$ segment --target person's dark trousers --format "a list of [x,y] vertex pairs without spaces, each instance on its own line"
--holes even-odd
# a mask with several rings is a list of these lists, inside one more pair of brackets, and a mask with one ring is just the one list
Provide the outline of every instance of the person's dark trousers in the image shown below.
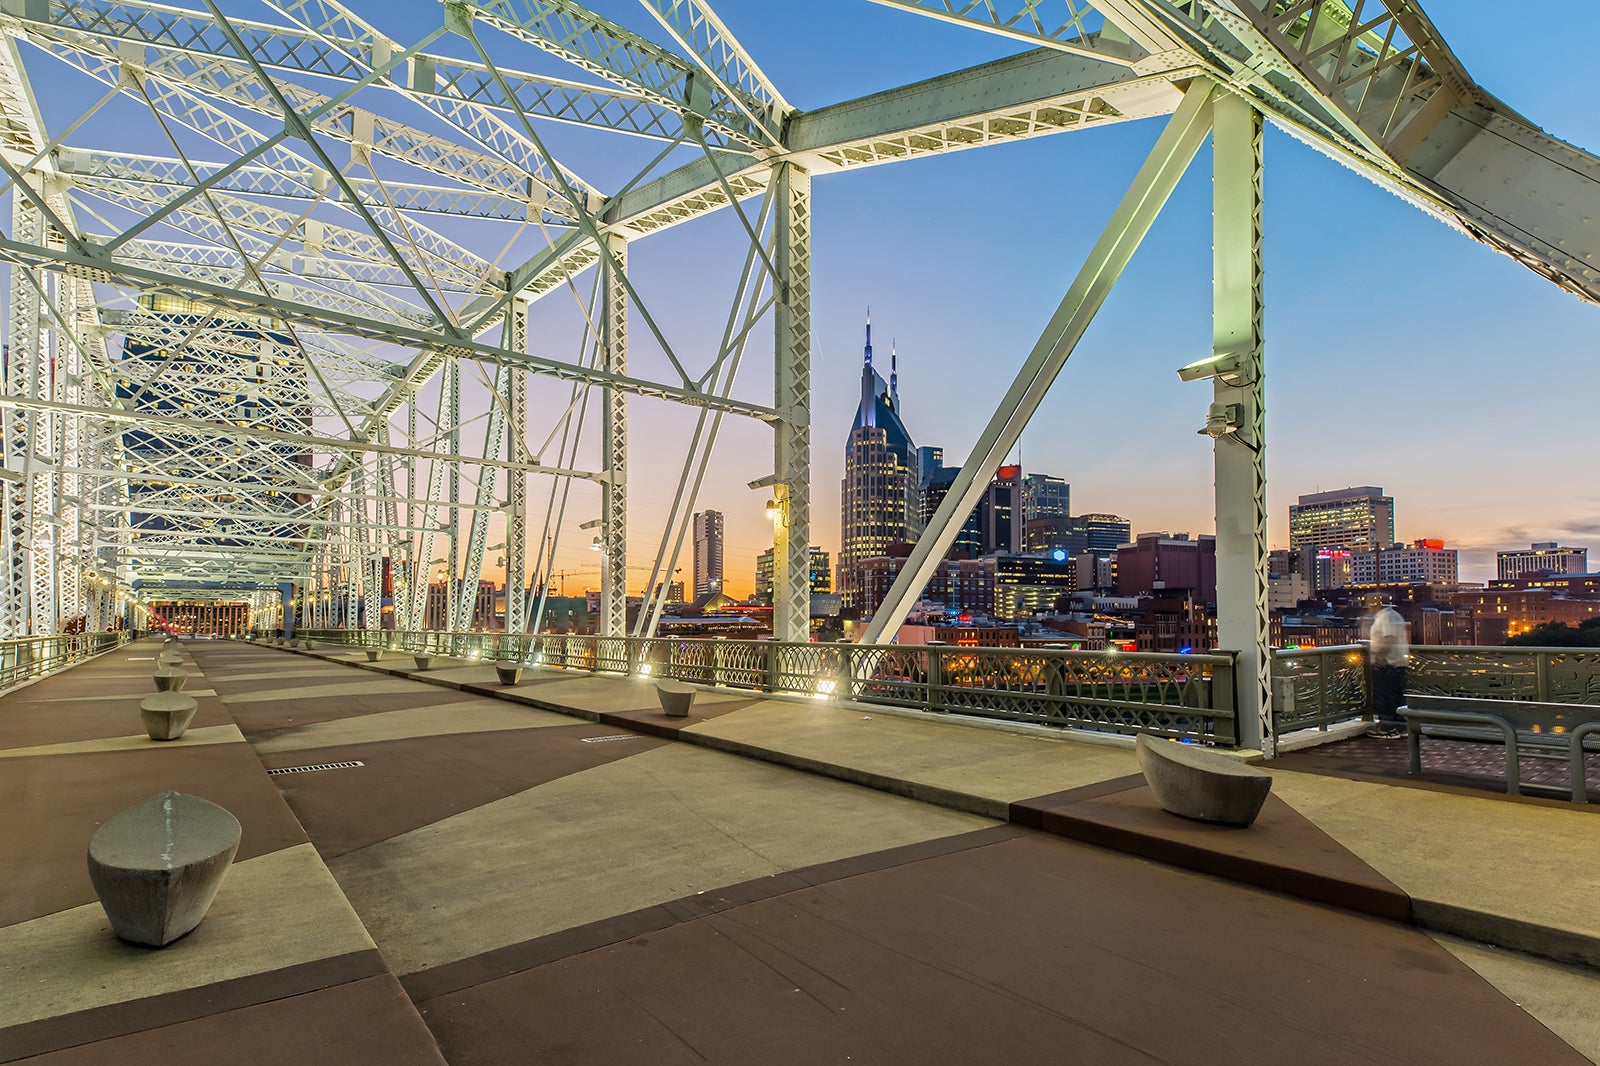
[[1385,725],[1403,726],[1398,710],[1403,701],[1407,669],[1403,666],[1379,664],[1373,667],[1373,708],[1376,721]]

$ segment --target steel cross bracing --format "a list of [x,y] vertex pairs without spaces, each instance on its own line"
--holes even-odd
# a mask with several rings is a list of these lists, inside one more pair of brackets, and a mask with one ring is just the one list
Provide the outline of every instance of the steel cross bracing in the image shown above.
[[[313,620],[379,626],[378,595],[404,628],[422,625],[434,574],[445,573],[448,625],[465,622],[495,511],[506,515],[507,626],[537,614],[520,596],[531,575],[547,586],[557,538],[529,553],[528,478],[589,479],[601,487],[603,630],[622,632],[627,570],[627,397],[639,396],[697,407],[701,417],[744,414],[774,427],[778,635],[804,633],[809,506],[811,182],[860,167],[1175,113],[1197,83],[1220,87],[1179,136],[1187,152],[1197,128],[1236,129],[1235,102],[1587,299],[1600,298],[1600,163],[1546,136],[1475,85],[1415,3],[1392,0],[879,0],[887,6],[1003,37],[1028,49],[991,63],[808,111],[795,108],[706,0],[640,0],[642,34],[566,0],[447,0],[432,31],[404,40],[337,0],[265,0],[280,22],[139,0],[0,0],[0,177],[13,202],[0,254],[11,270],[0,432],[5,520],[0,529],[0,637],[110,622],[135,586],[289,585],[289,595],[253,592],[258,609],[276,611],[295,598]],[[722,348],[708,358],[676,350],[632,282],[631,242],[760,196],[761,222],[741,215],[752,249]],[[663,149],[651,164],[607,194],[548,151],[543,123],[654,140]],[[597,355],[550,356],[527,331],[529,304],[570,292],[591,267],[604,277],[599,303],[584,310]],[[730,391],[755,315],[772,312],[776,387],[770,404],[740,399]],[[1219,522],[1261,495],[1261,452],[1226,452],[1219,442]],[[53,115],[48,135],[30,78],[82,78],[100,100],[82,114]],[[672,567],[672,527],[691,511],[717,431],[695,437],[654,576]],[[599,460],[583,470],[580,414],[591,391],[601,404]],[[136,154],[95,141],[109,126],[142,113],[146,133]],[[658,372],[627,351],[629,323],[672,364]],[[1237,321],[1241,288],[1223,284],[1219,257],[1219,331]],[[1236,242],[1238,209],[1219,200],[1218,228]],[[554,463],[529,446],[528,434],[564,441]],[[772,299],[747,286],[757,262],[771,278]],[[1248,390],[1237,401],[1259,432],[1260,398]],[[570,78],[533,73],[552,58],[568,64]],[[1238,559],[1247,571],[1259,562],[1254,543]],[[551,379],[573,393],[552,403]]]

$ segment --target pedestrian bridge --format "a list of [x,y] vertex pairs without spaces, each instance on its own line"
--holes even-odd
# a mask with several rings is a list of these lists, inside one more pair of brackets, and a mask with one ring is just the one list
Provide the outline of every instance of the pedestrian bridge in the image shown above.
[[[1600,1052],[1592,1015],[1600,932],[1582,887],[1600,882],[1591,808],[1275,763],[1273,794],[1259,824],[1245,833],[1180,821],[1150,807],[1128,742],[865,705],[708,687],[686,721],[661,716],[649,680],[538,666],[507,687],[481,659],[439,657],[420,672],[409,654],[324,644],[311,651],[240,641],[185,641],[181,653],[200,712],[183,740],[156,744],[140,733],[136,704],[149,690],[157,643],[135,640],[0,696],[0,801],[7,806],[0,930],[0,1060],[111,1061],[178,1052],[202,1060],[643,1062],[992,1061],[1283,1061],[1584,1061]],[[158,953],[119,944],[94,899],[82,861],[89,833],[113,813],[166,787],[202,796],[233,810],[245,828],[241,850],[212,912],[194,933]]]

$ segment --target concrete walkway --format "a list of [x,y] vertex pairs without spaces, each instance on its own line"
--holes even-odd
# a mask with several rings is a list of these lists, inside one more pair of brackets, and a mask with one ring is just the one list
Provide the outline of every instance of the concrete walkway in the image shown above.
[[[422,676],[398,653],[372,665],[348,649],[291,654],[229,641],[185,644],[202,712],[183,741],[154,745],[134,730],[155,644],[142,642],[0,699],[0,870],[0,958],[28,961],[0,969],[0,1061],[98,1062],[176,1053],[178,1061],[385,1061],[738,1062],[1233,1061],[1576,1062],[1599,1051],[1592,971],[1417,930],[1397,918],[1583,960],[1600,937],[1579,903],[1592,897],[1595,856],[1549,843],[1595,820],[1570,808],[1279,772],[1272,805],[1248,835],[1181,822],[1149,808],[1128,748],[729,690],[702,692],[689,720],[666,720],[648,683],[543,670],[503,689],[487,665],[446,661]],[[112,938],[81,870],[88,833],[116,811],[167,786],[207,796],[241,816],[246,843],[212,914],[197,932],[159,953],[127,948]]]

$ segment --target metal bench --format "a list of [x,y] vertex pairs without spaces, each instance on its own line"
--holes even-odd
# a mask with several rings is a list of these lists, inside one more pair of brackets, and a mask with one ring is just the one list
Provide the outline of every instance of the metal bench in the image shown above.
[[1572,802],[1588,803],[1588,794],[1584,758],[1586,737],[1600,732],[1600,706],[1579,704],[1439,696],[1407,692],[1405,705],[1398,710],[1407,723],[1410,773],[1420,774],[1422,725],[1428,723],[1450,727],[1447,735],[1464,739],[1502,741],[1506,748],[1507,794],[1521,795],[1519,758],[1522,753],[1541,758],[1568,759]]

